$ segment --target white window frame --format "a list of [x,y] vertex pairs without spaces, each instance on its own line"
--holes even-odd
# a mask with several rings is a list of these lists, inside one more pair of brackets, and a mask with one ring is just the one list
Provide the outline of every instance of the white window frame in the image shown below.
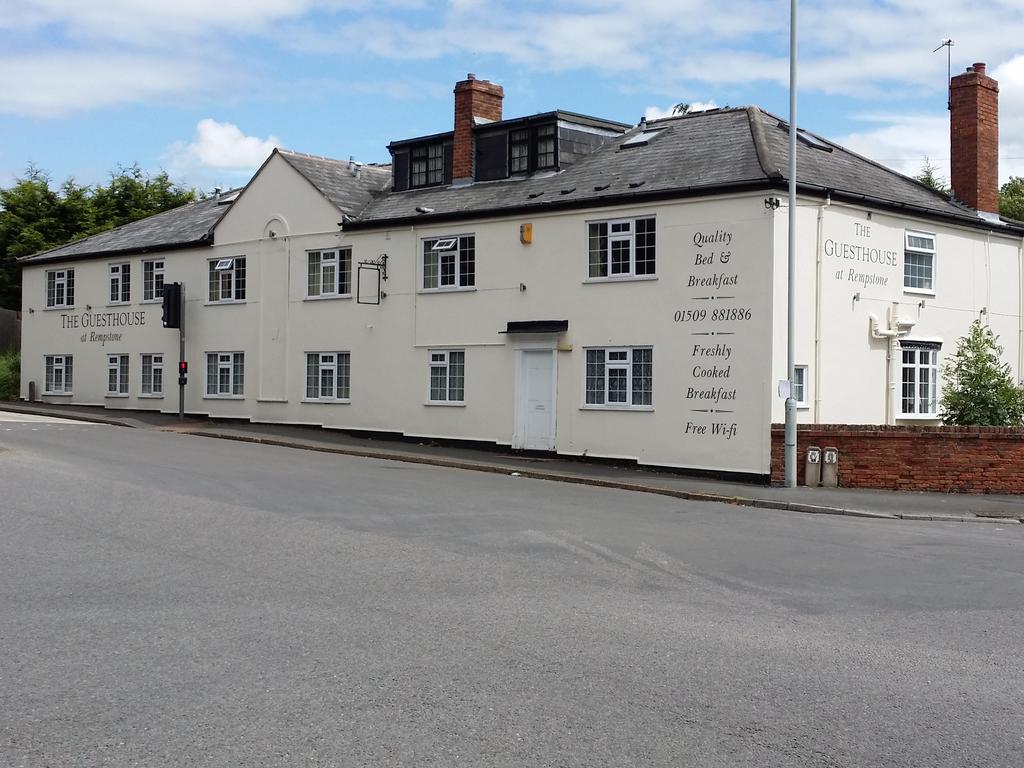
[[162,302],[163,288],[165,280],[165,259],[152,259],[142,261],[143,285],[142,303]]
[[[601,282],[625,280],[657,279],[657,217],[653,214],[623,218],[595,220],[586,222],[587,263],[586,282]],[[652,221],[651,230],[647,233],[653,238],[652,247],[653,264],[641,272],[637,272],[637,248],[636,241],[638,225],[642,221]],[[625,243],[628,249],[628,269],[615,271],[612,257],[615,243]],[[604,227],[604,237],[608,241],[602,257],[595,261],[593,247],[595,238],[602,238],[600,232],[595,234],[594,227]]]
[[[476,289],[476,246],[474,233],[423,238],[420,292],[468,291]],[[447,260],[451,260],[453,271],[450,282],[443,283],[442,264]],[[471,264],[473,269],[464,271],[465,264]]]
[[[465,406],[465,348],[450,348],[448,349],[428,349],[428,358],[427,405],[455,406]],[[455,387],[455,391],[462,396],[453,398],[453,365],[461,366],[461,379],[457,380],[460,386]],[[443,397],[436,397],[437,391],[435,384],[435,372],[442,376],[444,386]],[[453,355],[460,356],[453,360]]]
[[[935,295],[936,256],[937,252],[935,234],[908,230],[905,233],[904,264],[903,284],[904,292],[929,295]],[[920,286],[908,285],[909,277],[907,273],[907,257],[911,254],[918,257],[925,256],[930,259],[929,267],[930,273],[927,286]],[[912,237],[931,241],[931,247],[916,245],[912,246],[910,241]]]
[[[650,411],[654,409],[654,380],[653,347],[648,344],[628,347],[584,347],[583,409],[612,410],[635,410]],[[611,401],[610,371],[625,371],[625,401]],[[650,387],[647,398],[643,397],[643,390],[636,391],[635,383],[638,377],[636,366],[643,366],[647,362],[650,366]],[[600,362],[602,369],[602,388],[591,387],[591,373],[592,357],[591,352],[602,353]],[[649,351],[649,361],[635,360],[637,351]],[[642,402],[646,398],[650,402]],[[634,403],[639,398],[641,402]]]
[[[305,356],[306,361],[304,389],[304,402],[351,403],[350,393],[351,381],[351,354],[347,351],[330,351],[328,352],[307,352]],[[324,384],[326,373],[330,376],[330,392],[326,394]]]
[[130,363],[128,354],[108,354],[107,359],[107,397],[127,397],[129,393],[129,367]]
[[[68,354],[44,355],[44,395],[54,395],[67,396],[73,394],[73,356]],[[55,387],[58,370],[60,373],[61,385],[59,389]]]
[[108,274],[109,282],[108,301],[110,305],[122,305],[130,303],[131,281],[131,266],[129,262],[109,264]]
[[[204,386],[204,399],[244,399],[244,353],[239,351],[206,352],[206,380]],[[227,370],[227,385],[224,384],[222,373]],[[214,378],[211,379],[211,362],[213,362]]]
[[809,367],[806,365],[794,365],[794,380],[792,383],[792,394],[797,408],[805,409],[809,407],[810,401],[808,396],[809,384]]
[[[209,265],[208,294],[208,304],[223,304],[242,303],[246,301],[247,279],[246,256],[241,256],[208,260]],[[214,280],[216,278],[217,295],[215,299],[213,292]]]
[[[901,340],[900,355],[899,419],[926,419],[931,420],[940,418],[938,406],[940,396],[938,383],[939,371],[938,358],[939,348],[931,344],[927,347],[916,345],[913,339]],[[906,391],[909,384],[912,388],[913,411],[906,411]],[[929,380],[924,386],[928,387],[927,395],[922,393],[922,371],[927,371]],[[921,362],[923,353],[928,355],[928,362]],[[930,406],[930,410],[921,410],[922,403]],[[908,383],[908,371],[912,374]],[[902,346],[904,340],[907,346]]]
[[[352,249],[348,247],[327,249],[314,249],[307,252],[306,298],[312,299],[335,298],[352,298]],[[342,286],[342,275],[346,275],[346,284]],[[316,288],[312,285],[314,274],[316,278]],[[329,279],[329,273],[333,271],[333,277]]]
[[[164,370],[164,355],[160,353],[143,353],[141,357],[140,376],[140,397],[151,398],[162,398],[164,394],[163,390]],[[147,382],[147,366],[149,370],[148,383]]]
[[[75,277],[73,268],[66,269],[47,270],[45,280],[45,305],[47,309],[65,309],[74,307]],[[54,289],[51,292],[51,275]],[[58,302],[58,293],[61,298]]]

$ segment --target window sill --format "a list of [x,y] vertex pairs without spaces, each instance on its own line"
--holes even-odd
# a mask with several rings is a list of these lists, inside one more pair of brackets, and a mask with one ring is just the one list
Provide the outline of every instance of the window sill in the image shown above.
[[141,399],[164,399],[164,393],[145,394],[140,394],[137,396]]
[[204,306],[234,305],[247,303],[245,299],[237,300],[236,298],[231,300],[209,301],[204,302]]
[[937,414],[898,414],[895,418],[899,421],[935,421],[940,420],[941,417]]
[[129,397],[129,393],[111,393],[109,392],[104,395],[104,399],[123,399]]
[[321,301],[325,301],[343,299],[347,299],[349,300],[353,298],[353,294],[349,293],[344,294],[331,294],[316,296],[307,296],[302,300],[312,302]]
[[325,398],[311,399],[303,398],[300,402],[307,404],[323,404],[327,405],[338,404],[350,404],[352,399],[329,399]]
[[427,401],[423,404],[426,406],[437,407],[465,407],[465,402],[463,401],[456,402],[454,401],[450,402],[442,401]]
[[130,306],[132,302],[128,301],[126,302],[111,302],[105,305],[108,308],[112,308]]
[[918,288],[911,288],[905,286],[903,290],[905,294],[917,295],[934,297],[936,295],[934,290],[930,289]]
[[74,305],[56,305],[54,306],[50,306],[44,307],[42,311],[67,311],[76,309]]
[[796,402],[795,406],[797,410],[805,411],[809,411],[811,407],[809,403],[802,403]]
[[657,281],[658,275],[622,275],[620,276],[587,278],[583,280],[583,284],[611,283],[649,281]]
[[436,288],[421,288],[417,293],[424,294],[452,293],[467,292],[474,292],[477,290],[476,286],[455,286],[449,287]]
[[235,400],[240,401],[245,399],[245,395],[212,395],[208,394],[203,396],[202,400]]
[[144,299],[139,302],[141,304],[162,304],[162,298],[155,298],[151,299]]
[[43,392],[42,395],[48,397],[72,397],[74,392]]
[[654,406],[610,405],[582,405],[579,410],[588,411],[624,411],[647,412],[654,412]]

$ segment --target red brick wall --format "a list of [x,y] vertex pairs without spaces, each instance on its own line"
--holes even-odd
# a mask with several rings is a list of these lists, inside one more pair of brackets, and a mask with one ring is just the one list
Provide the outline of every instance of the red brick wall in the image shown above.
[[998,82],[985,74],[985,64],[976,63],[964,73],[952,78],[950,85],[951,179],[953,194],[960,201],[977,210],[994,213],[998,211]]
[[454,90],[455,101],[452,172],[453,179],[466,179],[473,177],[474,167],[473,117],[480,117],[492,121],[500,121],[502,117],[503,87],[485,80],[477,80],[473,74],[469,74],[466,80],[457,83]]
[[[804,463],[808,446],[839,448],[839,486],[844,487],[971,493],[1024,493],[1024,428],[975,427],[837,425],[800,425],[798,429],[797,464],[798,484],[804,484]],[[771,474],[773,485],[784,482],[784,426],[776,424],[772,429],[772,461]]]

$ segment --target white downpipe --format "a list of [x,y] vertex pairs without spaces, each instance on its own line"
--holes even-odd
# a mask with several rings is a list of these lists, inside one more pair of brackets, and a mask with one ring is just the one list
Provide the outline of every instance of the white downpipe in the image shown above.
[[830,192],[825,202],[819,206],[817,217],[815,293],[815,324],[814,347],[814,395],[813,418],[815,424],[821,423],[821,382],[822,308],[822,277],[823,255],[823,224],[824,212],[831,204]]
[[880,321],[873,313],[869,313],[871,338],[888,340],[886,367],[887,393],[886,402],[886,425],[895,425],[896,415],[896,395],[898,388],[898,382],[895,374],[901,369],[896,363],[899,349],[898,339],[908,334],[914,324],[900,319],[898,314],[899,302],[893,302],[890,309],[889,328],[882,330]]
[[414,223],[410,228],[412,259],[411,263],[412,267],[411,272],[413,276],[412,281],[412,337],[414,347],[418,347],[419,343],[418,338],[418,299],[417,280],[422,279],[422,275],[420,271],[423,267],[419,264],[418,257],[418,246],[416,234],[416,226]]
[[986,289],[985,302],[985,306],[989,312],[986,315],[986,324],[989,324],[989,320],[991,316],[992,298],[991,294],[992,288],[991,249],[991,231],[986,231],[985,236],[985,285]]
[[1019,288],[1018,293],[1019,301],[1018,324],[1018,382],[1024,382],[1024,238],[1022,238],[1021,243],[1018,248]]

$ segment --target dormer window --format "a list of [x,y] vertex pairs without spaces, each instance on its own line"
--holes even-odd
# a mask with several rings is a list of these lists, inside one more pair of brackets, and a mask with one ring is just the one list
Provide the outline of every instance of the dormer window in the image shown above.
[[524,173],[529,171],[529,131],[525,129],[511,131],[509,135],[510,147],[510,172],[514,174],[517,173]]
[[514,175],[539,170],[554,168],[557,162],[556,127],[553,123],[534,127],[510,130],[508,136],[509,158],[509,173]]
[[419,187],[442,184],[444,175],[443,146],[439,141],[438,143],[416,147],[411,149],[411,172],[410,187]]
[[551,168],[555,166],[556,160],[555,125],[545,125],[536,128],[537,138],[537,169]]

